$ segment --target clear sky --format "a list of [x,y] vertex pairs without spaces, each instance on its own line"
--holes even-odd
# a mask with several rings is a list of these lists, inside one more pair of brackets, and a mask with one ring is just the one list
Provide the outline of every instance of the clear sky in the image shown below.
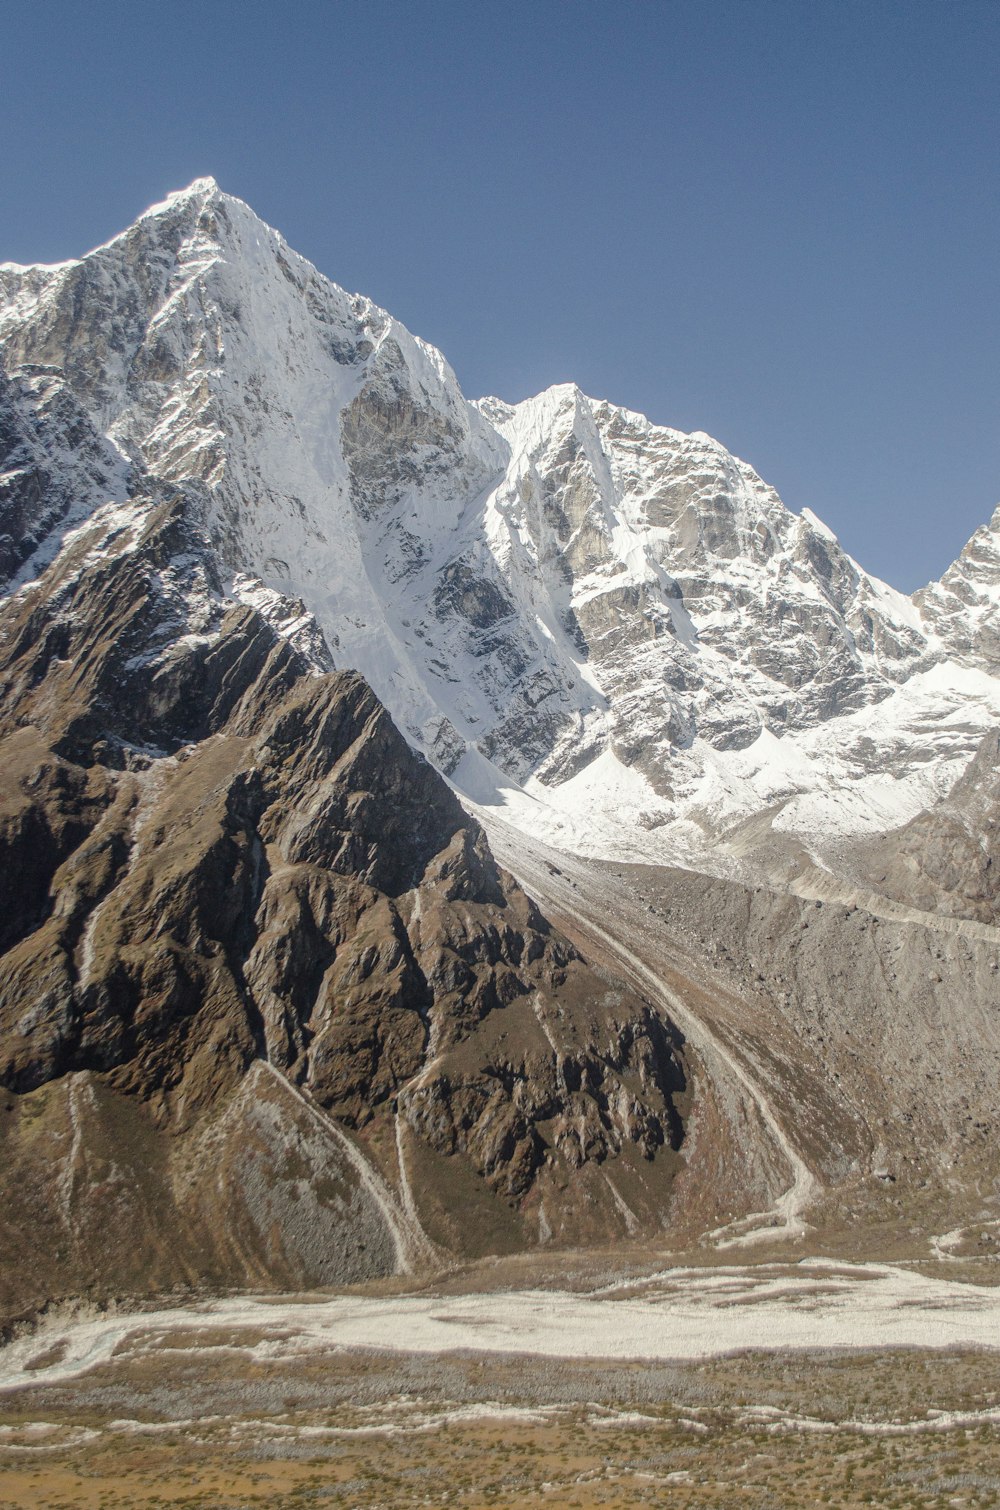
[[469,397],[491,392],[513,401],[562,380],[683,429],[705,429],[753,464],[793,508],[812,507],[866,566],[907,591],[941,572],[1000,499],[997,269],[1000,246],[1000,0],[362,0],[35,0],[0,0],[2,104],[0,260],[59,261],[108,238],[164,193],[206,173],[247,201],[331,278],[372,297],[445,352]]

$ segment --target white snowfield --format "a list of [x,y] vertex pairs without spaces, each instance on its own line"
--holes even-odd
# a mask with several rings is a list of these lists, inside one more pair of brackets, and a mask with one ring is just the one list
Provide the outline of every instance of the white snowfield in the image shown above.
[[[259,608],[320,667],[324,660],[318,626],[338,665],[361,669],[404,731],[471,800],[506,807],[508,819],[559,846],[591,854],[734,867],[743,852],[733,826],[758,815],[820,850],[825,839],[900,825],[947,791],[1000,713],[1000,509],[940,581],[909,599],[864,572],[809,509],[793,515],[753,470],[704,433],[683,434],[562,384],[518,405],[465,399],[445,358],[372,303],[331,284],[244,205],[204,178],[147,211],[131,229],[79,260],[46,267],[0,266],[0,348],[10,385],[1,395],[20,440],[1,482],[30,517],[12,584],[28,582],[57,552],[69,529],[106,504],[141,511],[154,484],[181,487],[201,515],[223,563],[224,592]],[[212,633],[211,590],[190,580],[178,599],[179,633]],[[31,479],[46,476],[40,504]]]
[[141,1313],[47,1318],[37,1330],[0,1350],[0,1391],[66,1382],[112,1361],[149,1360],[163,1347],[174,1360],[185,1349],[237,1349],[258,1360],[289,1360],[347,1347],[409,1353],[453,1351],[591,1359],[692,1360],[747,1350],[1000,1348],[1000,1289],[945,1281],[889,1265],[850,1265],[812,1258],[793,1267],[774,1264],[743,1268],[677,1268],[584,1294],[535,1290],[441,1296],[423,1293],[384,1298],[333,1296],[328,1298],[236,1297]]

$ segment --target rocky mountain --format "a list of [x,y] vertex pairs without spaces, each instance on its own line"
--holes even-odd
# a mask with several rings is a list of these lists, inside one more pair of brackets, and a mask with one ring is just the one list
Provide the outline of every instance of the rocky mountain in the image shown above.
[[[964,1012],[958,1044],[995,983],[997,726],[1000,721],[1000,512],[939,582],[908,599],[864,572],[812,514],[793,515],[750,467],[705,434],[685,435],[562,385],[521,404],[466,400],[444,358],[375,306],[325,279],[243,204],[201,179],[77,262],[0,269],[0,1065],[4,1162],[0,1251],[44,1254],[33,1272],[0,1262],[8,1311],[89,1286],[337,1282],[477,1253],[705,1228],[745,1235],[764,1206],[791,1236],[822,1185],[881,1180],[867,1107],[888,1095],[892,1041],[913,1048],[903,1116],[915,1117],[940,1004],[885,960],[855,912],[919,928],[920,958],[939,959],[938,916],[967,953],[934,971]],[[557,852],[659,867],[658,890],[627,892],[625,953],[600,921],[600,897],[616,895],[609,870],[562,871]],[[554,848],[524,864],[580,947],[559,932],[493,858],[476,814],[495,825],[512,871],[546,839]],[[928,1121],[902,1159],[925,1171],[949,1135]],[[892,999],[895,1033],[872,1036],[878,981]],[[848,977],[871,1005],[828,1015]],[[974,1097],[980,1132],[994,1079],[983,1068]],[[803,966],[798,941],[808,926],[823,945]],[[808,1109],[805,1142],[791,1135],[797,1105]],[[857,1096],[844,1091],[867,1042]],[[670,916],[688,943],[672,953]],[[856,964],[837,956],[849,930]]]
[[330,284],[245,206],[204,179],[149,211],[128,231],[79,261],[48,268],[0,267],[0,340],[5,378],[4,553],[14,583],[30,576],[80,518],[155,482],[182,488],[218,553],[232,595],[260,602],[262,588],[305,601],[337,663],[362,671],[404,732],[470,799],[508,805],[514,819],[576,848],[734,865],[747,847],[726,841],[735,826],[771,813],[775,828],[821,848],[825,838],[902,824],[949,789],[1000,712],[996,634],[998,521],[980,531],[942,582],[909,600],[863,572],[812,514],[792,515],[753,471],[707,436],[670,431],[564,385],[514,407],[492,399],[467,403],[443,357],[373,305]]
[[[123,1286],[186,1281],[311,1283],[391,1272],[440,1250],[465,1255],[539,1240],[583,1241],[621,1230],[623,1217],[658,1230],[668,1208],[685,1079],[671,1028],[641,998],[598,979],[491,857],[483,833],[432,768],[407,745],[361,676],[319,668],[258,610],[224,597],[211,550],[177,495],[98,512],[65,546],[52,567],[0,607],[0,887],[0,1082],[5,1088],[2,1251],[44,1254],[33,1269],[0,1264],[8,1302],[68,1292],[96,1274]],[[309,645],[300,604],[282,608]]]

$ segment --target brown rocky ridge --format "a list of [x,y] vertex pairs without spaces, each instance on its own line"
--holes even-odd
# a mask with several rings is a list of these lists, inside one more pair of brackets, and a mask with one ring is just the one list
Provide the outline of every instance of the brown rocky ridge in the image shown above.
[[[244,205],[203,179],[76,263],[0,270],[0,1045],[4,1155],[0,1212],[0,1308],[9,1314],[71,1292],[349,1281],[551,1244],[540,1269],[571,1247],[632,1239],[657,1263],[671,1250],[951,1258],[1000,1252],[996,1148],[1000,1037],[997,912],[1000,510],[939,582],[909,600],[865,574],[809,512],[794,516],[753,470],[708,436],[665,429],[563,384],[519,405],[465,399],[445,359],[368,301],[327,281]],[[484,833],[415,750],[425,751],[483,822]]]
[[217,563],[180,493],[167,489],[94,514],[41,577],[0,604],[0,1055],[2,1166],[0,1305],[12,1315],[66,1293],[152,1290],[186,1283],[297,1285],[350,1280],[543,1241],[578,1242],[636,1229],[658,1230],[667,1218],[686,1081],[674,1029],[640,995],[597,977],[492,857],[483,833],[432,768],[407,745],[362,677],[311,661],[258,610],[226,598]]

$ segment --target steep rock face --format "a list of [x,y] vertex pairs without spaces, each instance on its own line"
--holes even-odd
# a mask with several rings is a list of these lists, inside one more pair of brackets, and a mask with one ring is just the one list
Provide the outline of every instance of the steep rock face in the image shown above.
[[[508,475],[491,500],[503,532],[500,559],[512,581],[531,576],[537,596],[561,602],[561,621],[605,695],[609,711],[601,733],[625,765],[636,766],[669,791],[676,752],[700,739],[719,751],[750,746],[764,728],[775,734],[807,728],[880,700],[926,655],[926,645],[897,596],[866,578],[817,520],[793,516],[754,472],[706,435],[683,435],[565,387],[511,409],[489,400],[483,407],[512,445]],[[542,775],[557,780],[566,753],[557,751]],[[575,738],[567,760],[580,761],[580,742]]]
[[201,179],[82,260],[49,268],[0,267],[1,568],[26,581],[52,556],[65,532],[101,506],[149,496],[168,485],[181,493],[218,554],[221,585],[260,609],[268,593],[303,601],[338,663],[363,672],[406,736],[475,799],[526,784],[536,800],[522,811],[582,848],[682,855],[728,865],[732,825],[774,813],[781,828],[821,848],[824,834],[865,832],[905,820],[947,791],[1000,711],[997,679],[995,530],[980,531],[943,581],[910,601],[864,573],[809,511],[795,517],[750,468],[704,434],[682,435],[564,385],[512,407],[494,399],[468,404],[444,359],[377,307],[327,281],[242,203]]
[[45,368],[24,367],[13,380],[0,368],[0,579],[6,584],[74,514],[74,504],[84,499],[83,518],[95,502],[124,493],[122,460],[96,428],[84,409],[58,375]]
[[[500,465],[500,441],[462,397],[447,364],[382,310],[326,281],[244,205],[204,179],[147,213],[126,233],[76,263],[45,269],[0,269],[0,352],[4,369],[30,417],[51,390],[76,407],[119,465],[116,479],[80,473],[76,436],[63,429],[50,445],[60,471],[70,470],[79,511],[165,481],[188,491],[226,569],[265,579],[271,587],[308,599],[334,652],[344,640],[345,661],[395,693],[394,711],[418,731],[435,711],[411,669],[403,632],[382,600],[385,586],[451,531],[466,499],[482,488]],[[20,558],[36,541],[52,510],[27,539],[12,510],[9,527]]]
[[988,523],[976,531],[957,559],[940,580],[917,593],[915,599],[926,618],[948,646],[950,653],[964,665],[983,666],[996,673],[1000,665],[1000,510],[999,506]]
[[[23,1167],[22,1107],[41,1106],[78,1129],[65,1156],[79,1165],[88,1133],[108,1144],[107,1118],[124,1120],[130,1138],[156,1147],[152,1188],[121,1175],[166,1273],[158,1206],[184,1229],[182,1277],[311,1279],[366,1272],[343,1233],[333,1271],[314,1235],[269,1260],[262,1210],[288,1210],[286,1166],[304,1114],[293,1095],[330,1122],[310,1156],[312,1197],[333,1138],[336,1188],[346,1180],[334,1128],[360,1133],[390,1189],[407,1190],[411,1161],[423,1170],[409,1222],[422,1212],[444,1246],[458,1251],[620,1230],[622,1218],[610,1195],[577,1202],[605,1164],[636,1185],[637,1222],[657,1226],[667,1217],[684,1079],[671,1030],[647,1004],[601,983],[492,859],[482,832],[430,766],[409,747],[359,675],[321,670],[256,608],[222,594],[218,559],[176,495],[96,512],[42,576],[0,605],[0,759],[5,775],[0,821],[3,928],[0,959],[0,1083],[12,1092],[11,1161]],[[266,1178],[227,1190],[215,1220],[251,1234],[230,1253],[206,1237],[207,1197],[190,1165],[206,1136],[228,1142],[264,1117]],[[365,1243],[368,1268],[394,1268],[399,1253],[355,1189],[357,1177],[316,1222],[374,1222],[383,1236]],[[266,1114],[241,1089],[264,1066],[285,1088]],[[76,1233],[70,1275],[97,1261],[92,1241]],[[88,1175],[78,1168],[65,1218],[71,1229]],[[298,624],[297,605],[268,602],[273,619]],[[482,1207],[481,1222],[463,1226],[460,1211],[470,1198]],[[65,1102],[45,1090],[55,1082],[83,1087]]]

